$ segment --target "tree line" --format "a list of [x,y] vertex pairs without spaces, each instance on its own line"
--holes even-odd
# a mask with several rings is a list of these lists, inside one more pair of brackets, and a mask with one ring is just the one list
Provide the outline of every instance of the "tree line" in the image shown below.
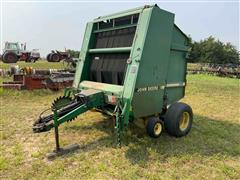
[[215,39],[215,38],[211,36],[207,38],[198,42],[197,41],[193,41],[191,37],[189,39],[189,44],[190,48],[189,53],[188,62],[195,63],[203,63],[222,64],[230,64],[228,63],[235,64],[240,64],[239,53],[235,46],[228,42],[229,43],[224,43],[219,40]]

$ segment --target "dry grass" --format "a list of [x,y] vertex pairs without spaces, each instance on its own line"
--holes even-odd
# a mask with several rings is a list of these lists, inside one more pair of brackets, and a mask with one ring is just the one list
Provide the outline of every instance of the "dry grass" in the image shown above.
[[41,111],[49,107],[53,100],[63,92],[52,92],[44,90],[40,91],[4,91],[1,95],[1,140],[0,175],[1,179],[71,179],[75,178],[82,179],[194,179],[240,179],[240,142],[239,81],[236,79],[223,78],[205,75],[189,75],[186,96],[183,101],[191,105],[195,114],[193,128],[188,136],[181,138],[174,138],[165,133],[158,139],[152,139],[147,136],[144,131],[137,131],[137,127],[131,126],[127,138],[124,142],[125,145],[120,149],[115,148],[111,120],[98,113],[89,112],[79,116],[77,120],[66,124],[60,127],[60,135],[61,145],[76,143],[80,144],[80,150],[73,154],[58,158],[53,161],[46,160],[45,154],[54,149],[54,136],[53,131],[39,134],[33,134],[31,129],[33,122]]

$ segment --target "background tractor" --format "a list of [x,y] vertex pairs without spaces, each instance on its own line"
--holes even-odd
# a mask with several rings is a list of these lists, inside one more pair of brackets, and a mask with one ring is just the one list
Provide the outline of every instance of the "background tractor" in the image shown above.
[[3,50],[2,61],[5,63],[15,63],[20,60],[22,61],[29,62],[33,62],[37,61],[40,57],[40,54],[38,50],[36,49],[31,50],[33,51],[27,51],[26,48],[26,43],[22,44],[21,43],[21,48],[18,42],[5,42],[5,45]]
[[78,58],[77,58],[79,55],[77,51],[73,51],[73,49],[71,54],[71,50],[66,50],[66,48],[64,52],[63,52],[56,50],[52,50],[51,53],[48,54],[46,58],[48,62],[58,62],[62,61],[65,68],[68,69],[74,69],[76,68],[76,64],[78,60]]
[[59,51],[55,50],[57,51],[52,50],[51,53],[48,54],[46,58],[48,62],[60,62],[62,60],[66,60],[71,58],[71,56],[69,52],[67,51],[63,52]]

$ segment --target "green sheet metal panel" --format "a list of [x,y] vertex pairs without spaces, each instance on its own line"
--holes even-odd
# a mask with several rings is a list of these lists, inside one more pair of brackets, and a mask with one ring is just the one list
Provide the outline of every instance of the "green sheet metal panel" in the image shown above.
[[142,56],[139,67],[134,96],[132,103],[134,116],[137,117],[148,116],[162,111],[163,101],[164,88],[161,88],[161,86],[165,85],[167,80],[167,74],[168,62],[170,54],[171,41],[172,37],[172,31],[174,24],[174,14],[168,12],[161,9],[157,7],[153,7],[152,9],[150,21],[148,26],[145,27],[148,29],[142,52]]
[[166,87],[167,100],[167,104],[172,104],[172,103],[177,101],[184,97],[185,92],[186,78],[186,67],[187,69],[186,55],[188,47],[188,38],[175,24],[174,27],[172,35],[172,46],[171,51],[168,68],[167,79],[167,84],[170,85]]

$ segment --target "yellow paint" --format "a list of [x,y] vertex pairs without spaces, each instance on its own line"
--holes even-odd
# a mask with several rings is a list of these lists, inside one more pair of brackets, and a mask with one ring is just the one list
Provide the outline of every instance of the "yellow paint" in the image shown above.
[[190,120],[190,116],[188,112],[183,112],[179,125],[180,130],[183,131],[184,131],[188,128]]

